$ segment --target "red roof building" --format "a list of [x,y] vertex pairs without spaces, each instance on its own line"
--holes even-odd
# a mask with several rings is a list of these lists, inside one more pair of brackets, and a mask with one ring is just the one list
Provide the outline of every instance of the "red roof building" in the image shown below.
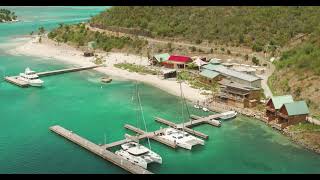
[[186,56],[171,55],[168,60],[170,61],[181,62],[188,63],[186,62],[191,62],[192,60],[190,57]]
[[188,62],[192,62],[192,59],[190,57],[186,56],[175,55],[171,55],[168,59],[168,61],[164,61],[163,64],[165,67],[170,68],[185,68],[185,66]]

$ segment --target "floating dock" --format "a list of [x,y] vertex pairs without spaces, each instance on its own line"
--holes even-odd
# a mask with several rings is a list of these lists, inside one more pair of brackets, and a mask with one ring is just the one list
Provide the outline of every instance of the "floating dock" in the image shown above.
[[136,165],[117,155],[112,152],[105,149],[100,146],[95,144],[84,138],[78,135],[73,132],[63,128],[63,127],[57,125],[55,126],[50,127],[50,130],[63,137],[75,143],[93,153],[114,164],[133,174],[152,174],[151,172],[141,167]]
[[[182,129],[189,133],[202,138],[207,139],[208,139],[209,136],[205,134],[195,130],[191,129],[192,126],[194,126],[202,124],[209,124],[218,127],[222,126],[221,125],[219,121],[215,120],[215,118],[218,118],[222,116],[222,114],[216,114],[205,117],[202,117],[194,115],[191,115],[191,120],[185,123],[180,124],[176,124],[172,122],[159,117],[155,117],[156,121],[167,125],[174,128]],[[172,148],[176,148],[177,147],[176,143],[173,142],[165,139],[158,135],[164,132],[167,128],[160,129],[153,132],[146,132],[138,128],[128,124],[124,124],[126,125],[123,127],[140,135],[135,138],[139,139],[139,140],[147,138],[157,141]],[[106,149],[115,147],[128,142],[133,141],[129,139],[124,139],[108,144],[101,145],[101,147]]]
[[[71,68],[58,70],[48,71],[37,73],[38,76],[41,77],[53,75],[66,73],[79,71],[91,69],[96,68],[101,66],[99,65],[95,65],[97,66],[89,66],[85,67]],[[30,85],[27,82],[17,79],[18,76],[8,76],[4,78],[7,82],[11,83],[20,87],[27,87]]]
[[[124,128],[128,129],[138,134],[137,136],[133,136],[125,134],[126,138],[109,144],[98,145],[93,143],[86,139],[79,136],[71,131],[67,130],[60,126],[54,126],[50,127],[50,130],[73,142],[97,155],[114,164],[122,168],[131,173],[140,174],[153,174],[145,169],[132,163],[108,150],[110,148],[114,147],[119,146],[128,142],[139,140],[147,138],[151,139],[173,148],[177,147],[176,143],[163,138],[158,134],[162,134],[167,128],[160,129],[152,132],[146,132],[138,128],[128,124],[125,124]],[[174,128],[183,129],[189,133],[206,139],[209,136],[190,128],[193,126],[204,124],[209,124],[220,128],[220,122],[214,119],[221,117],[223,114],[216,114],[205,117],[203,117],[192,115],[190,121],[180,124],[176,124],[172,122],[159,117],[154,118],[156,121],[167,125]]]

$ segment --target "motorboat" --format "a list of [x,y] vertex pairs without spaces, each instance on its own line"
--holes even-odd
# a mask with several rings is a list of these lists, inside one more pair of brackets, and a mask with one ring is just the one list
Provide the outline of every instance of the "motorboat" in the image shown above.
[[134,164],[135,164],[144,168],[147,169],[148,164],[151,163],[157,163],[162,164],[162,160],[161,156],[142,145],[136,142],[129,142],[121,145],[121,149],[115,152],[115,154],[120,156]]
[[225,120],[231,119],[236,117],[237,113],[236,111],[228,111],[220,114],[222,114],[222,116],[218,119]]
[[186,149],[191,150],[194,145],[199,145],[197,144],[204,145],[204,141],[203,140],[193,136],[188,133],[177,129],[171,128],[167,128],[162,135],[159,136],[161,137],[172,142],[175,142],[178,146]]
[[27,82],[29,85],[39,87],[43,85],[43,82],[35,72],[36,71],[32,71],[30,68],[26,68],[24,73],[20,73],[18,77],[17,78],[17,79]]
[[210,110],[205,107],[203,107],[202,110],[206,112],[207,112],[209,111]]

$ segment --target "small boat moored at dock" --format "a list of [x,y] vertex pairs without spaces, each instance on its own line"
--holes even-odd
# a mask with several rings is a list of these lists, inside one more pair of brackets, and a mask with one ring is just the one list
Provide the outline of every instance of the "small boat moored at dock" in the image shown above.
[[227,120],[232,119],[236,117],[237,113],[236,111],[228,111],[220,114],[222,114],[222,116],[218,119],[223,120]]

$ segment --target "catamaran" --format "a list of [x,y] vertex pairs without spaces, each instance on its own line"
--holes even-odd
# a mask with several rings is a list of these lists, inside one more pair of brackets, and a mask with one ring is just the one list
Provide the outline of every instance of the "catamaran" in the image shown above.
[[36,71],[32,71],[30,68],[26,68],[24,73],[20,73],[17,79],[27,82],[29,85],[39,87],[43,85],[43,82],[35,72]]
[[[146,147],[140,144],[139,143],[139,139],[134,137],[129,136],[131,137],[126,137],[130,142],[121,145],[121,149],[114,153],[124,158],[132,163],[147,169],[149,163],[157,163],[162,164],[162,160],[161,156],[151,150],[151,147],[150,142],[148,137],[148,140],[149,148]],[[142,109],[139,92],[138,93],[137,81],[136,83],[136,94],[138,102],[140,107],[142,118],[145,128],[146,132],[147,131]],[[132,99],[133,101],[133,96]],[[137,119],[138,121],[138,116]]]
[[134,142],[127,142],[129,143],[122,144],[121,147],[122,149],[115,152],[115,154],[116,154],[126,159],[134,164],[138,165],[146,169],[147,169],[148,164],[151,163],[155,162],[161,164],[162,164],[162,160],[161,156],[142,145],[138,143]]
[[177,146],[190,150],[191,150],[193,146],[200,144],[200,145],[204,145],[204,141],[203,140],[193,136],[188,133],[177,129],[171,128],[167,128],[164,132],[164,133],[161,137],[170,141],[175,142]]
[[[198,145],[204,145],[204,141],[203,140],[193,136],[188,133],[184,131],[184,127],[180,127],[176,129],[172,128],[168,128],[164,130],[164,133],[160,134],[161,137],[170,141],[176,143],[177,146],[190,150],[191,150],[193,146]],[[182,90],[181,81],[180,84],[181,97],[182,111],[182,118],[184,117],[184,113],[183,109],[184,105],[187,109],[188,113],[189,113],[187,104],[186,104]],[[190,113],[189,116],[190,118]]]

